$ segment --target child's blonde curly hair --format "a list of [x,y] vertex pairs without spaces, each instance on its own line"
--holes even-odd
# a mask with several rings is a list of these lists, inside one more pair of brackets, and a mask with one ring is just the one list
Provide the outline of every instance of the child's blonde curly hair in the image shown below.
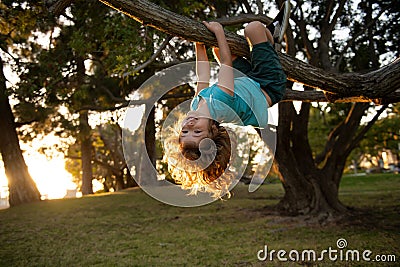
[[178,121],[174,127],[171,127],[170,132],[164,142],[165,153],[164,160],[168,162],[168,170],[171,176],[177,184],[180,184],[182,189],[189,189],[191,194],[195,194],[198,192],[204,192],[211,193],[213,197],[220,198],[225,195],[230,196],[229,189],[234,177],[233,173],[229,169],[229,164],[233,158],[233,150],[235,141],[235,135],[232,131],[227,129],[214,120],[209,119],[209,133],[208,138],[202,140],[198,146],[194,144],[183,144],[180,140],[181,123]]

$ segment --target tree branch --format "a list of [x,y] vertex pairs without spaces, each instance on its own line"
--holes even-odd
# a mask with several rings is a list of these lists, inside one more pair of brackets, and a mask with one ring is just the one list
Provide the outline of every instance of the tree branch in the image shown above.
[[329,134],[328,139],[323,150],[318,154],[316,155],[315,160],[316,165],[318,165],[324,161],[325,161],[328,154],[332,149],[335,145],[337,138],[341,133],[343,130],[345,126],[345,121],[341,121]]
[[[341,0],[339,3],[339,5],[335,12],[333,19],[329,23],[329,31],[332,32],[336,24],[339,17],[343,10],[344,6],[347,1],[348,0]],[[332,3],[335,3],[337,1],[332,1]],[[328,19],[329,21],[329,16]],[[329,15],[331,15],[330,13]]]
[[216,21],[220,23],[224,26],[229,26],[247,23],[253,21],[259,21],[267,25],[269,25],[272,21],[272,19],[264,15],[248,14],[239,14],[239,15],[232,17],[227,17],[217,18],[213,21]]
[[109,165],[109,164],[102,161],[98,159],[94,158],[93,160],[92,158],[93,163],[94,163],[105,168],[109,170],[114,174],[117,174],[123,170],[123,167],[122,170],[113,166]]
[[47,6],[48,6],[49,11],[57,16],[61,15],[65,10],[73,1],[74,0],[46,0],[44,1],[46,5]]
[[359,143],[367,132],[374,124],[378,119],[379,117],[388,106],[389,105],[385,104],[379,109],[371,121],[369,121],[367,125],[361,130],[353,140],[353,141],[349,147],[347,149],[347,153],[350,153]]
[[312,59],[315,58],[315,53],[313,45],[309,38],[306,28],[306,23],[305,23],[303,10],[301,9],[301,5],[298,1],[296,6],[300,6],[299,10],[299,14],[300,18],[298,18],[294,12],[291,16],[293,21],[295,21],[296,25],[299,27],[300,31],[301,38],[303,41],[304,46],[306,50],[306,54],[308,59]]
[[239,0],[239,1],[242,5],[242,9],[244,6],[245,11],[244,9],[244,12],[249,13],[253,12],[251,11],[251,7],[247,0]]
[[125,73],[124,72],[123,77],[128,77],[126,76],[132,75],[142,70],[148,66],[157,59],[157,58],[162,52],[165,49],[169,42],[172,38],[171,36],[168,36],[163,42],[157,51],[145,62],[130,72]]
[[[381,99],[378,101],[384,102],[387,95],[394,92],[400,88],[400,59],[376,71],[363,74],[355,73],[344,74],[330,73],[282,53],[278,53],[283,67],[288,76],[289,80],[296,82],[331,93],[327,99],[332,102],[351,97],[353,101],[373,101],[376,99]],[[217,44],[215,37],[203,24],[165,9],[145,0],[98,0],[109,6],[144,24],[155,28],[170,35],[179,37],[191,41],[200,41],[209,46],[216,46]],[[244,37],[231,32],[226,32],[227,40],[230,46],[232,53],[242,56],[249,56],[249,51],[247,42]]]

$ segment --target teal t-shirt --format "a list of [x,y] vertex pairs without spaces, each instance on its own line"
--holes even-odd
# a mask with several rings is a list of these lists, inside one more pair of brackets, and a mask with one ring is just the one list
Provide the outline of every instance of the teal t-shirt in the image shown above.
[[197,110],[201,98],[205,100],[209,109],[211,117],[215,120],[221,123],[231,123],[239,125],[250,125],[256,127],[265,128],[268,123],[268,106],[265,95],[262,92],[259,84],[250,78],[246,77],[234,78],[234,93],[233,97],[222,90],[215,84],[200,91],[200,93],[191,101],[191,110]]

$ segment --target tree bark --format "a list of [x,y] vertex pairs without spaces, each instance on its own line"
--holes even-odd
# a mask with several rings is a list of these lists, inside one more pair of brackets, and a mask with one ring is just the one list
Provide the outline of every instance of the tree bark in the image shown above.
[[14,116],[11,109],[6,91],[6,81],[3,70],[3,62],[0,56],[0,150],[9,186],[9,202],[10,206],[15,206],[20,204],[32,202],[40,200],[40,194],[35,183],[29,173],[19,145],[19,141],[16,130]]
[[[81,148],[81,157],[82,179],[82,185],[81,190],[83,195],[93,194],[93,189],[92,182],[93,178],[92,159],[92,151],[91,128],[89,124],[88,117],[88,110],[84,110],[79,112],[79,140]],[[84,90],[84,84],[85,70],[84,59],[80,56],[76,56],[77,67],[76,74],[77,86],[77,90]],[[85,97],[80,101],[86,101]]]
[[80,131],[79,135],[81,147],[81,157],[82,179],[82,185],[81,190],[83,195],[93,194],[93,189],[92,182],[93,178],[92,161],[92,149],[91,130],[90,126],[88,122],[88,111],[80,111],[79,123],[80,121],[79,127]]

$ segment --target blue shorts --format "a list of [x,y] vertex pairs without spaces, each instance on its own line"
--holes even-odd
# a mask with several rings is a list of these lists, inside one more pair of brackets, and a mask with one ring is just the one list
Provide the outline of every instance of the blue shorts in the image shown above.
[[265,42],[254,45],[251,52],[251,62],[242,57],[237,57],[233,62],[233,68],[241,72],[254,80],[260,84],[261,89],[265,91],[270,97],[273,105],[281,100],[285,94],[287,77],[282,68],[278,55],[270,42]]

